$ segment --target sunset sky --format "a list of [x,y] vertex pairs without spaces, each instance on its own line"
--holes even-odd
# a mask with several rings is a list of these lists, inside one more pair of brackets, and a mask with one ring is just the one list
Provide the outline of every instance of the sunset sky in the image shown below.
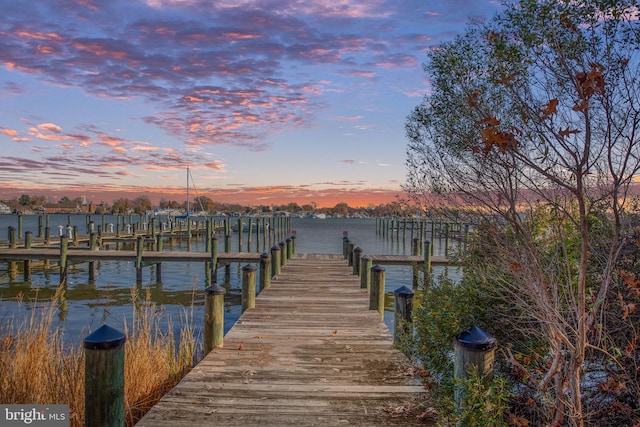
[[470,17],[491,16],[500,5],[490,0],[119,0],[0,0],[0,199],[39,194],[52,198],[85,196],[95,202],[148,195],[151,200],[186,200],[186,170],[189,166],[199,194],[217,201],[247,205],[268,205],[292,202],[330,207],[341,201],[356,206],[394,201],[405,178],[405,119],[430,88],[422,66],[430,49],[462,32]]

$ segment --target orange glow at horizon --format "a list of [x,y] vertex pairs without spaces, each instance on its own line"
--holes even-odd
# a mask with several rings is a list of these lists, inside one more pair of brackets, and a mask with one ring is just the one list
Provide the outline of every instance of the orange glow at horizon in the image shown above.
[[[366,207],[370,205],[378,205],[398,201],[401,191],[372,189],[368,190],[353,190],[333,189],[311,190],[307,188],[290,188],[279,186],[273,187],[260,187],[229,189],[199,190],[199,196],[208,197],[215,202],[226,204],[236,204],[244,206],[258,206],[285,205],[291,203],[295,203],[301,206],[314,203],[319,208],[329,208],[341,203],[345,203],[351,207]],[[87,186],[67,187],[55,189],[46,187],[34,188],[22,188],[16,182],[5,187],[2,197],[8,199],[18,199],[21,195],[42,196],[56,201],[65,196],[74,199],[80,197],[85,197],[93,203],[105,203],[110,204],[117,199],[124,198],[132,200],[139,197],[147,197],[154,205],[158,205],[161,200],[183,203],[186,199],[186,188],[176,188],[128,187],[127,188],[107,187],[100,188]]]

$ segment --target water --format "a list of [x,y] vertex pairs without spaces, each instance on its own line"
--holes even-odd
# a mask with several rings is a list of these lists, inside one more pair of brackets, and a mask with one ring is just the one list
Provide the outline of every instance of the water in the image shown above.
[[[162,328],[173,327],[177,334],[184,318],[190,318],[198,337],[202,334],[204,299],[206,279],[203,262],[190,263],[166,262],[162,264],[162,284],[156,283],[155,266],[143,267],[142,285],[136,285],[136,269],[133,261],[103,261],[96,264],[95,280],[89,282],[88,263],[82,263],[69,267],[68,284],[64,299],[58,308],[57,321],[68,341],[79,342],[91,331],[106,323],[122,331],[126,322],[130,326],[133,315],[132,292],[137,293],[141,299],[148,298],[162,314]],[[342,254],[343,236],[346,232],[350,240],[363,250],[363,255],[411,255],[411,241],[412,236],[409,230],[391,238],[376,234],[375,219],[304,219],[292,218],[291,223],[292,233],[296,234],[296,253]],[[10,321],[22,319],[39,309],[54,295],[59,283],[59,274],[55,268],[46,272],[36,267],[32,269],[31,281],[25,283],[20,272],[15,280],[11,280],[7,272],[7,263],[0,262],[0,326]],[[241,314],[241,293],[242,265],[233,263],[228,283],[224,283],[224,269],[219,270],[218,282],[228,290],[225,296],[225,332],[229,330]],[[385,266],[386,274],[385,322],[393,332],[393,291],[401,286],[413,287],[413,268],[406,266]],[[61,225],[64,233],[68,224],[77,226],[82,235],[88,227],[86,215],[49,215],[49,225],[52,236],[57,236]],[[190,251],[205,251],[205,239],[192,239],[190,245],[185,240],[165,241],[163,250]],[[277,242],[260,240],[256,249],[256,235],[252,236],[251,247],[247,241],[248,234],[243,232],[243,251],[266,252]],[[13,215],[0,215],[0,240],[7,240],[9,226],[18,229],[18,217]],[[22,216],[22,232],[31,231],[35,237],[38,231],[38,216]],[[107,228],[123,218],[96,215],[91,218],[96,224]],[[127,224],[145,222],[144,217],[133,216],[124,219]],[[435,255],[442,255],[442,242],[436,239],[434,243]],[[237,233],[232,234],[232,252],[237,251],[239,246]],[[223,252],[223,239],[218,238],[219,250]],[[436,267],[433,274],[437,277],[443,270]]]

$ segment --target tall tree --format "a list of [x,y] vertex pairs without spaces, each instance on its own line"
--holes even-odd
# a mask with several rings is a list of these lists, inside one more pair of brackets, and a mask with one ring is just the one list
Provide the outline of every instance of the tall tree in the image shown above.
[[[487,220],[500,219],[500,227],[492,229],[486,261],[498,291],[517,307],[519,316],[526,318],[538,341],[544,343],[547,363],[530,370],[511,355],[512,366],[523,369],[542,395],[552,397],[547,407],[555,423],[582,426],[585,421],[581,386],[588,349],[609,353],[600,327],[612,283],[616,276],[616,262],[625,237],[624,216],[629,187],[640,168],[640,86],[639,63],[640,31],[638,6],[636,0],[523,0],[505,3],[503,11],[487,22],[473,21],[462,36],[431,51],[425,68],[431,78],[432,92],[409,116],[406,128],[409,139],[407,193],[425,209],[466,210],[469,215],[481,215]],[[607,214],[599,227],[608,227],[605,233],[595,227],[595,219],[600,212]],[[547,215],[541,233],[540,215]]]

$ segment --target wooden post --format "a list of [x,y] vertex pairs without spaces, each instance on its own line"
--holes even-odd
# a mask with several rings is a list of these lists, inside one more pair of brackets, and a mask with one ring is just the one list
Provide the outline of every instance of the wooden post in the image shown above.
[[[224,222],[224,235],[226,236],[230,236],[231,231],[230,230],[231,226],[230,225],[230,219],[225,219]],[[226,251],[226,246],[225,249]]]
[[[95,233],[91,231],[89,238],[89,249],[92,250],[96,250],[97,246],[97,237]],[[88,280],[90,281],[94,281],[95,279],[95,261],[90,261],[89,264],[89,275]]]
[[[454,339],[454,379],[465,379],[470,369],[476,369],[479,375],[486,384],[493,379],[494,365],[494,356],[497,345],[496,339],[478,327],[474,326],[458,334]],[[462,399],[461,389],[457,386],[454,391],[454,399],[458,407],[460,406]]]
[[281,241],[279,244],[280,252],[280,260],[281,266],[287,265],[286,264],[286,247],[285,242]]
[[429,240],[425,240],[424,245],[424,251],[423,255],[424,263],[423,265],[425,274],[430,273],[431,271],[431,243]]
[[241,252],[242,252],[243,247],[242,236],[243,231],[242,222],[242,218],[238,218],[237,222],[238,230],[238,251]]
[[287,238],[285,241],[287,254],[287,260],[291,259],[293,257],[292,242],[291,238]]
[[103,325],[84,339],[85,359],[85,426],[89,427],[100,426],[124,426],[124,345],[126,338],[123,333],[106,325]]
[[213,348],[220,348],[223,346],[224,326],[224,295],[226,292],[224,288],[214,283],[213,285],[205,289],[204,344],[204,355],[208,354]]
[[138,236],[136,240],[136,259],[135,263],[136,271],[136,283],[138,284],[142,283],[142,266],[143,244],[143,236]]
[[242,269],[242,312],[246,311],[247,309],[251,309],[255,308],[256,289],[256,267],[251,264],[247,264]]
[[218,264],[217,266],[218,254],[218,241],[217,236],[213,235],[210,240],[211,240],[211,271],[212,283],[217,283],[217,270]]
[[353,266],[353,252],[355,247],[355,243],[353,242],[349,242],[348,247],[348,264],[349,266]]
[[156,223],[156,219],[155,217],[151,217],[149,220],[147,232],[146,234],[150,237],[155,240],[156,234],[155,235],[156,230],[156,226],[155,221]]
[[348,237],[344,236],[343,239],[343,255],[344,259],[348,259],[349,249],[349,241]]
[[368,292],[370,292],[371,284],[371,271],[373,259],[367,256],[361,257],[361,280],[360,287],[363,289],[367,289]]
[[[24,261],[23,267],[24,281],[28,281],[31,279],[30,270],[30,262],[31,260],[27,258]],[[25,249],[30,249],[32,244],[32,233],[31,231],[27,231],[26,233],[25,231],[25,246],[24,244]]]
[[67,263],[68,245],[68,238],[64,236],[60,236],[60,285],[66,284],[68,261]]
[[42,215],[39,215],[38,218],[38,232],[37,237],[40,238],[44,237],[44,230],[43,219]]
[[[295,255],[296,251],[296,242],[297,238],[295,234],[290,237],[291,241],[291,250],[292,256]],[[295,233],[295,230],[294,231]]]
[[402,239],[403,241],[407,238],[406,237],[407,221],[405,217],[403,220],[403,230]]
[[79,245],[79,237],[78,226],[73,226],[73,235],[74,247],[78,247]]
[[419,255],[419,239],[417,238],[413,238],[412,241],[412,255],[415,256]]
[[281,260],[280,262],[281,251],[279,246],[274,245],[271,249],[272,275],[273,278],[281,273]]
[[163,243],[163,233],[164,232],[160,231],[156,234],[156,250],[157,252],[161,252],[164,250]]
[[268,253],[261,253],[260,260],[260,291],[270,287],[271,275],[271,259]]
[[17,247],[16,233],[16,229],[14,227],[10,226],[8,227],[9,241],[9,248],[14,249]]
[[214,227],[212,224],[212,220],[208,219],[206,221],[206,228],[205,237],[206,235],[205,242],[205,252],[210,253],[211,253],[211,243],[212,230]]
[[355,275],[360,275],[360,271],[362,252],[363,252],[361,248],[360,247],[356,247],[353,252],[353,265],[352,274]]
[[260,219],[261,218],[256,218],[255,225],[256,223],[255,232],[255,241],[256,243],[255,248],[256,252],[260,252],[260,240],[261,226],[264,222],[264,218]]
[[462,238],[463,240],[463,250],[466,250],[467,240],[468,235],[469,231],[469,224],[465,224],[464,227],[464,234]]
[[449,247],[449,243],[450,225],[448,221],[446,224],[445,222],[445,240],[444,255],[447,256],[448,256]]
[[384,309],[385,295],[384,291],[385,287],[385,269],[379,265],[375,265],[371,270],[372,274],[372,280],[370,296],[369,310],[378,310],[381,318],[383,318],[384,314]]
[[[9,248],[14,249],[17,247],[16,236],[16,229],[10,225],[8,229],[9,239]],[[10,279],[12,280],[16,279],[17,275],[17,270],[18,270],[16,261],[9,261],[8,266],[8,270]]]
[[406,335],[412,333],[412,316],[414,292],[405,286],[402,286],[394,291],[395,301],[394,321],[395,325],[394,343],[398,343],[402,341]]

